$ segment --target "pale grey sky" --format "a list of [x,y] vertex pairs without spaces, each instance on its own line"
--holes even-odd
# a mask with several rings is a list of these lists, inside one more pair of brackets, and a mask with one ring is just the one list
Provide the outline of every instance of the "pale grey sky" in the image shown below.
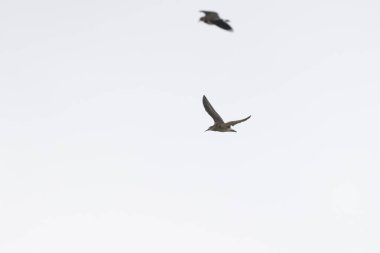
[[[80,0],[52,1],[0,0],[0,252],[9,253],[37,252],[42,253],[124,252],[143,253],[159,252],[170,253],[250,252],[261,253],[380,253],[379,151],[380,107],[380,3],[376,1],[347,1],[333,0],[311,1],[289,0],[249,1],[119,0],[99,1]],[[235,127],[237,133],[203,133],[213,122],[203,108],[201,100],[204,93],[224,119],[237,119],[252,114],[252,119]],[[218,11],[223,18],[230,19],[235,32],[231,33],[198,22],[202,9]]]

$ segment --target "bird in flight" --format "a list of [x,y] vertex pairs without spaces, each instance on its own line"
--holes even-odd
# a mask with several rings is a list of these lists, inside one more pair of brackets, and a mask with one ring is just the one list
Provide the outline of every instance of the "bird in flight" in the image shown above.
[[206,15],[202,17],[201,17],[199,21],[202,21],[207,24],[214,25],[215,25],[225,30],[233,32],[231,31],[233,31],[232,27],[228,24],[229,20],[224,20],[219,17],[218,13],[210,11],[203,11],[203,10],[199,12],[202,12]]
[[249,119],[251,116],[249,116],[243,119],[234,121],[226,122],[224,122],[220,115],[217,113],[210,103],[206,97],[207,96],[203,96],[203,104],[206,111],[213,119],[214,121],[214,125],[210,126],[206,131],[212,130],[210,131],[229,132],[236,132],[235,130],[230,127],[233,126],[237,124],[245,121]]

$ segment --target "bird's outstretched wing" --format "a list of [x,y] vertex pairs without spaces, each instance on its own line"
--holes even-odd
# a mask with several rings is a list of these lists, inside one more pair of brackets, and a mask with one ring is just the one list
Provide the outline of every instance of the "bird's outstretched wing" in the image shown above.
[[208,19],[212,20],[216,20],[220,19],[220,18],[217,12],[209,11],[201,10],[200,12],[204,13],[207,17]]
[[233,31],[232,27],[229,24],[223,20],[222,19],[218,19],[218,20],[213,21],[214,24],[219,27],[225,30],[229,31]]
[[249,119],[251,116],[249,116],[245,118],[240,120],[232,121],[225,123],[226,126],[233,126],[240,123],[245,121]]
[[207,96],[203,96],[203,104],[206,111],[213,119],[215,123],[224,123],[223,119],[221,117],[215,110],[210,103],[206,97]]

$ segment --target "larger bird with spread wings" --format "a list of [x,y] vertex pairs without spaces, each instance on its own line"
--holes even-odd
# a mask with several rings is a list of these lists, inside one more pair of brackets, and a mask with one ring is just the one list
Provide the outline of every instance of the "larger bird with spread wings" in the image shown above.
[[232,27],[228,24],[229,20],[224,20],[220,18],[217,12],[209,11],[203,11],[203,10],[199,12],[202,12],[206,15],[202,17],[201,17],[199,21],[202,21],[207,24],[214,25],[215,25],[225,30],[233,32],[231,31],[233,31]]
[[227,132],[236,132],[235,130],[230,127],[250,119],[249,118],[252,116],[249,116],[243,119],[234,121],[224,122],[220,115],[217,113],[210,103],[206,97],[207,96],[203,96],[203,104],[206,111],[213,119],[214,121],[214,125],[210,126],[206,131],[212,130],[210,131]]

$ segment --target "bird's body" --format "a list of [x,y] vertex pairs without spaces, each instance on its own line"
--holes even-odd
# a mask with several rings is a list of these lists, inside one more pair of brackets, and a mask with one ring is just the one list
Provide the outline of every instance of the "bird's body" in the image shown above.
[[249,116],[243,119],[234,121],[224,122],[222,118],[220,116],[215,110],[210,103],[206,97],[207,96],[203,96],[203,100],[202,101],[205,109],[208,114],[212,117],[214,121],[214,125],[210,126],[206,131],[210,131],[227,132],[236,132],[235,130],[231,128],[233,126],[237,124],[245,121],[249,119],[251,116]]
[[225,30],[229,31],[233,31],[232,27],[228,24],[229,20],[224,20],[219,17],[218,13],[211,11],[199,11],[202,12],[206,15],[202,17],[201,16],[200,20],[207,24],[214,25],[215,25]]
[[208,130],[212,131],[225,132],[236,132],[235,130],[230,127],[232,126],[229,126],[224,123],[220,124],[217,123],[215,124],[208,129]]

